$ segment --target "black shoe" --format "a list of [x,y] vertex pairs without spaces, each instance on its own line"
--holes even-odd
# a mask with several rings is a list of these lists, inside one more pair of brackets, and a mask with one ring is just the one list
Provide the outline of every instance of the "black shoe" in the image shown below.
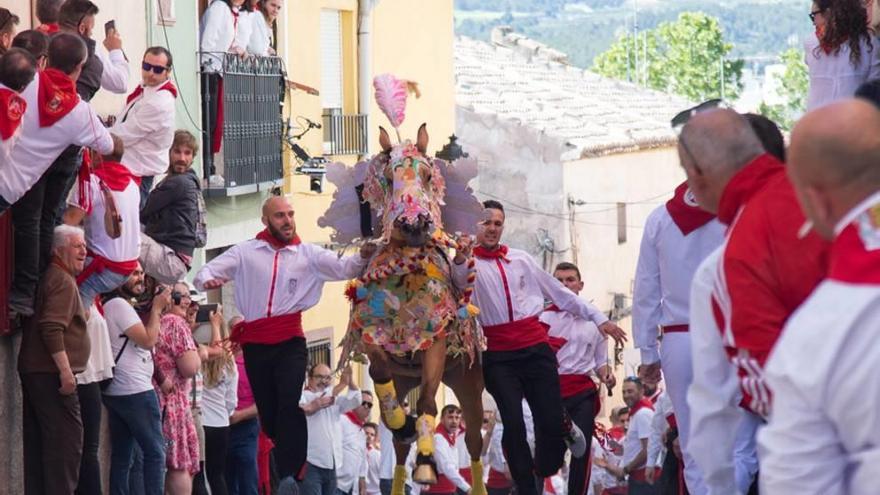
[[391,430],[395,441],[405,444],[410,444],[416,441],[418,433],[416,429],[416,416],[407,415],[404,424],[401,428],[395,430]]

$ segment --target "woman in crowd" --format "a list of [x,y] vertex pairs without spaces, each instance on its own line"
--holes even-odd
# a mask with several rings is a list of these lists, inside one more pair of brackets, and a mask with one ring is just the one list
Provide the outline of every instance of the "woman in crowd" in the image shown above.
[[[233,354],[224,347],[222,355],[203,363],[202,372],[204,379],[204,390],[202,398],[202,410],[206,444],[205,448],[206,452],[205,469],[211,495],[228,495],[225,473],[229,436],[229,419],[235,411],[238,401],[238,373]],[[212,334],[212,344],[216,345],[228,339],[229,333],[220,306],[211,316]]]
[[852,97],[859,86],[868,80],[880,77],[880,47],[875,47],[872,41],[873,35],[869,30],[867,16],[862,0],[813,0],[810,17],[815,27],[815,37],[811,37],[805,45],[806,50],[805,59],[809,69],[810,84],[807,105],[807,112],[840,99]]
[[267,56],[276,55],[273,40],[273,31],[275,22],[279,15],[282,7],[282,0],[247,0],[253,11],[248,14],[246,22],[241,22],[238,30],[236,44],[245,48],[249,54],[260,56]]
[[171,294],[172,304],[161,320],[160,332],[156,348],[155,362],[167,379],[174,384],[169,392],[161,394],[161,405],[163,413],[163,433],[166,443],[166,493],[173,495],[190,495],[192,488],[192,478],[199,469],[199,445],[190,405],[191,380],[199,370],[201,365],[196,345],[193,339],[190,327],[186,320],[187,310],[191,301],[188,287],[183,283],[176,283]]

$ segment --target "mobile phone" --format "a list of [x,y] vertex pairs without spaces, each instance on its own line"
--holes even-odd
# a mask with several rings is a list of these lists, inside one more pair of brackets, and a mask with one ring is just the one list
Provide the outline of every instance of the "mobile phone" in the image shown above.
[[210,314],[216,311],[218,304],[214,303],[210,304],[204,304],[200,305],[198,311],[196,315],[196,323],[207,322],[210,320]]
[[110,30],[115,30],[115,20],[112,20],[108,21],[104,24],[105,34],[109,34]]

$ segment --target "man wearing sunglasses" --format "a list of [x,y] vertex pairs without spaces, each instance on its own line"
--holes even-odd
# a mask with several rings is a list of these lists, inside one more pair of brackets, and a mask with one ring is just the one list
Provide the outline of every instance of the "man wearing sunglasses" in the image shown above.
[[154,176],[166,172],[169,164],[169,157],[168,153],[174,139],[175,121],[175,102],[178,91],[169,79],[173,62],[172,55],[165,47],[155,46],[147,49],[144,54],[141,65],[142,83],[128,97],[125,105],[112,129],[122,140],[126,149],[126,165],[134,175],[140,178],[141,208],[145,205],[147,196],[152,187]]
[[362,399],[361,404],[353,410],[344,413],[340,419],[342,438],[343,459],[341,466],[337,468],[337,493],[341,492],[347,495],[363,495],[366,488],[366,479],[364,475],[367,469],[367,441],[365,429],[365,422],[368,418],[373,405],[373,393],[367,390],[361,391]]

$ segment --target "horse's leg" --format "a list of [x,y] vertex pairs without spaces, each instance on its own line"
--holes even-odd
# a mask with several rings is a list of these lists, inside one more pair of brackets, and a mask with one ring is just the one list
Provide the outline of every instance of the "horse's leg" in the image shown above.
[[446,358],[446,342],[445,337],[435,341],[422,355],[422,372],[419,399],[417,409],[419,416],[416,423],[416,429],[418,434],[417,445],[418,453],[416,469],[413,476],[414,481],[426,484],[436,483],[436,469],[433,461],[435,420],[437,413],[435,397],[444,373]]
[[[405,442],[401,441],[397,438],[393,438],[393,447],[395,451],[395,466],[393,474],[391,495],[405,495],[405,483],[407,475],[406,468],[406,463],[412,442]],[[394,379],[397,397],[404,397],[414,388],[418,385],[419,380],[413,377],[397,375]],[[388,446],[383,446],[383,448],[388,448]]]
[[406,415],[399,402],[387,354],[379,345],[367,345],[366,351],[370,361],[369,373],[373,381],[381,414],[385,423],[392,431],[399,430],[405,426],[406,420]]
[[483,466],[481,460],[482,446],[483,442],[481,428],[483,416],[482,393],[484,388],[482,370],[478,363],[468,366],[461,357],[462,363],[459,368],[452,371],[444,377],[444,381],[454,392],[460,403],[464,420],[467,427],[465,433],[465,441],[471,460],[472,488],[470,494],[475,495],[485,495],[487,491],[483,479]]

